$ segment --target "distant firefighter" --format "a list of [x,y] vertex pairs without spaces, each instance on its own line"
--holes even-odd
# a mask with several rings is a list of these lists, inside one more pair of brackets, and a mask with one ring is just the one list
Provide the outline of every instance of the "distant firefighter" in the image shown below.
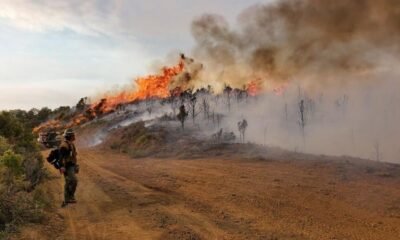
[[212,135],[213,140],[217,143],[218,143],[220,142],[222,137],[223,129],[221,128],[220,130]]
[[247,121],[248,120],[244,119],[243,120],[238,122],[238,128],[240,135],[240,141],[244,143],[245,141],[245,132],[248,125]]
[[181,123],[182,129],[184,129],[184,123],[187,117],[188,117],[188,113],[185,108],[184,104],[182,104],[179,109],[179,114],[177,116],[178,119]]

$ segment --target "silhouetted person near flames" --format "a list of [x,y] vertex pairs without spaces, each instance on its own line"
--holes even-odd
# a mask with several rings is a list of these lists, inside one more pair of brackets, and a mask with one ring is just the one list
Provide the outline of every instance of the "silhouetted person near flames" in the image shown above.
[[188,113],[185,108],[184,104],[182,104],[179,109],[179,114],[177,116],[178,120],[181,122],[182,129],[184,129],[184,123],[188,115]]
[[238,128],[240,135],[240,141],[244,143],[245,141],[245,132],[248,125],[247,121],[248,120],[244,119],[243,120],[238,122]]

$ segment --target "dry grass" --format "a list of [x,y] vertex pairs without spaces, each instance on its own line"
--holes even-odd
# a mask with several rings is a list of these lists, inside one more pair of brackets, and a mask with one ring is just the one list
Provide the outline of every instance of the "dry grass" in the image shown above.
[[117,152],[123,153],[127,153],[133,157],[143,157],[151,155],[155,153],[161,146],[165,144],[165,132],[161,131],[152,131],[145,127],[144,122],[138,122],[133,124],[128,127],[115,130],[106,140],[102,145],[103,148],[110,149]]

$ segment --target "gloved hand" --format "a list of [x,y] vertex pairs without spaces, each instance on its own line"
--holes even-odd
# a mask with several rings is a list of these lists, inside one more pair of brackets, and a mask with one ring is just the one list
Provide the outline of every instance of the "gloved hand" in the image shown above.
[[63,167],[60,168],[60,173],[63,174],[65,173],[66,169]]

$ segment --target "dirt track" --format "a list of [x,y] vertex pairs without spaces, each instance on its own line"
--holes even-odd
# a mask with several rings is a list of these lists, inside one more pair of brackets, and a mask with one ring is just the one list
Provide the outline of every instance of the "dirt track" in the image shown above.
[[[52,217],[50,227],[33,227],[23,230],[22,239],[207,239],[400,239],[400,173],[394,174],[398,169],[361,167],[345,162],[304,161],[203,159],[189,160],[154,159],[132,159],[125,156],[91,150],[81,150],[79,155],[81,170],[77,195],[78,204],[69,206],[65,209],[59,209]],[[51,191],[58,205],[61,201],[62,179],[56,176],[52,181]]]

